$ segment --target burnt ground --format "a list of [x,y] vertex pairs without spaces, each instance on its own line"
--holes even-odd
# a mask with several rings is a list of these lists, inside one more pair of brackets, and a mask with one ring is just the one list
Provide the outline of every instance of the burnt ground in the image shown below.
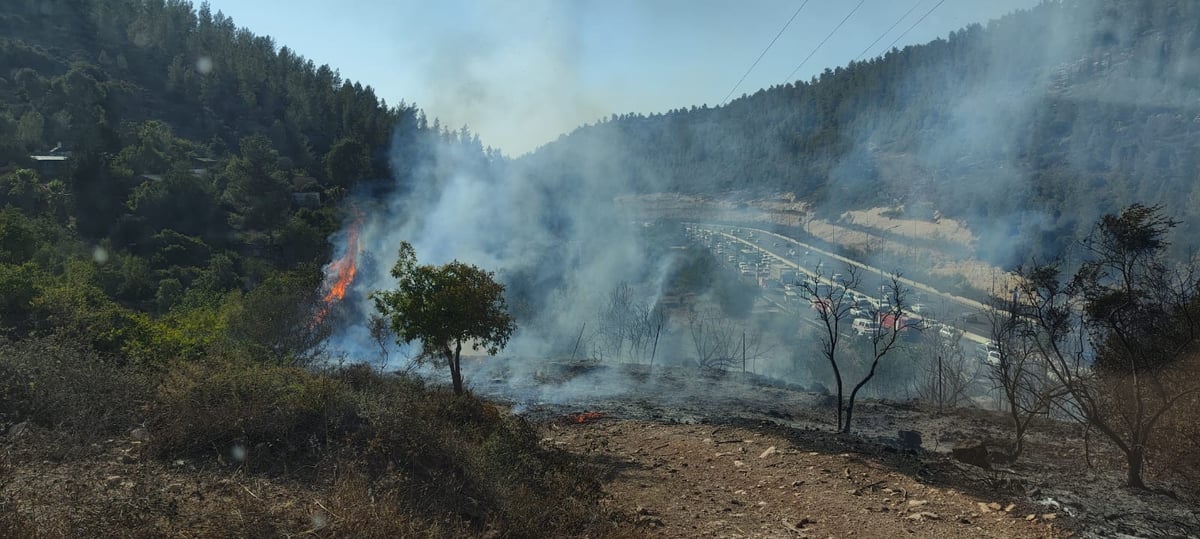
[[[1118,454],[1093,436],[1088,450],[1094,467],[1086,465],[1081,429],[1066,423],[1045,420],[1030,433],[1027,452],[1018,463],[986,470],[951,459],[949,449],[966,441],[1005,441],[1008,432],[1004,418],[995,412],[967,408],[942,413],[919,404],[869,401],[857,407],[854,436],[835,435],[830,398],[757,377],[701,375],[684,369],[609,369],[623,374],[596,376],[602,368],[548,365],[528,373],[500,378],[473,377],[476,392],[505,403],[540,429],[543,443],[584,456],[605,471],[605,511],[623,524],[612,531],[615,537],[918,537],[1200,537],[1198,502],[1180,495],[1132,491],[1122,486],[1123,470]],[[128,536],[187,537],[357,536],[352,532],[333,532],[349,523],[390,517],[377,512],[365,483],[322,490],[304,482],[244,473],[200,459],[164,461],[144,455],[144,434],[137,431],[77,448],[49,430],[12,428],[0,440],[0,511],[18,509],[24,516],[25,530],[2,529],[6,521],[0,513],[0,537],[78,537],[79,529],[145,530]],[[896,438],[900,429],[921,432],[920,449],[908,449]],[[1152,487],[1170,487],[1169,478],[1151,476]],[[58,454],[54,448],[73,448],[73,454]]]
[[[984,469],[951,459],[951,448],[981,441],[997,446],[1009,440],[1008,422],[1001,413],[973,408],[939,411],[917,403],[866,401],[856,407],[853,436],[837,435],[832,398],[756,377],[706,376],[687,370],[633,368],[626,377],[603,376],[593,379],[587,369],[545,367],[530,376],[540,389],[533,393],[515,377],[477,385],[476,390],[512,404],[514,411],[542,425],[545,443],[586,455],[609,470],[606,488],[610,505],[629,514],[642,535],[668,537],[1068,537],[1200,537],[1200,504],[1174,492],[1134,491],[1123,486],[1124,468],[1118,453],[1093,434],[1085,444],[1082,429],[1075,424],[1046,419],[1028,433],[1026,453],[1017,462]],[[923,437],[919,449],[909,449],[897,439],[899,430],[917,430]],[[1153,486],[1171,486],[1168,478],[1149,478]],[[554,383],[566,380],[563,391],[553,391]]]

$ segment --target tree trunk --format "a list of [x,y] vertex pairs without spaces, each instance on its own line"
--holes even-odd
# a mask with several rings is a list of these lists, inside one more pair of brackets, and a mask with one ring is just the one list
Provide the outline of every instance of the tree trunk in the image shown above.
[[829,360],[834,372],[837,389],[837,426],[840,432],[843,428],[844,399],[843,388],[843,381],[837,363],[832,359]]
[[853,392],[850,398],[849,403],[845,410],[845,421],[841,428],[841,432],[845,434],[850,434],[852,414],[854,404],[855,396]]
[[453,355],[448,355],[452,379],[453,388],[455,395],[462,395],[464,391],[463,384],[463,380],[461,372],[461,342],[455,344],[456,346]]
[[1126,452],[1127,462],[1128,466],[1127,471],[1127,486],[1139,489],[1146,489],[1143,479],[1142,474],[1144,462],[1144,449],[1140,446],[1135,446]]

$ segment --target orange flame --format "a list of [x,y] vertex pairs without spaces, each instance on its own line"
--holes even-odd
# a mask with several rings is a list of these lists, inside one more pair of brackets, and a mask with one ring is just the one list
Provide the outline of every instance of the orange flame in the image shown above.
[[325,283],[323,287],[324,293],[322,303],[314,317],[313,326],[320,325],[335,304],[343,299],[347,290],[354,280],[357,268],[358,244],[359,229],[362,222],[362,214],[354,207],[355,220],[348,226],[346,245],[342,256],[325,267]]
[[581,424],[590,421],[596,420],[604,417],[606,415],[602,412],[585,412],[575,415],[571,416],[575,423]]

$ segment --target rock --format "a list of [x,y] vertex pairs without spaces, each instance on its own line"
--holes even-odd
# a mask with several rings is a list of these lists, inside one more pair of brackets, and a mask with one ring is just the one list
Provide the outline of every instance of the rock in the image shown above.
[[900,430],[898,433],[898,439],[901,448],[905,450],[916,451],[920,449],[922,444],[922,439],[921,435],[918,431],[908,430]]
[[1037,517],[1038,516],[1034,514],[1030,514],[1025,517],[1025,520],[1030,521],[1032,521],[1036,519]]
[[1055,520],[1057,517],[1056,513],[1047,513],[1042,515],[1041,514],[1041,519],[1044,520]]
[[914,499],[907,502],[909,507],[916,507],[924,505],[928,503],[928,501],[926,500],[920,500]]
[[768,457],[776,453],[776,446],[770,446],[759,455],[760,459]]
[[637,524],[642,526],[657,527],[662,527],[663,525],[662,519],[656,516],[643,515],[637,518]]
[[904,517],[909,520],[919,521],[926,520],[940,520],[940,516],[935,513],[929,512],[918,512],[907,515],[909,516]]
[[987,503],[983,502],[978,502],[977,505],[981,513],[988,513],[991,511]]
[[745,463],[744,462],[739,460],[735,460],[734,462],[734,466],[738,468],[744,467]]
[[951,450],[952,457],[958,461],[985,469],[991,469],[986,442],[970,442],[959,445]]
[[28,421],[22,421],[24,422],[17,423],[11,426],[8,431],[8,436],[13,438],[17,438],[27,433],[29,429],[29,425]]
[[150,440],[150,434],[148,430],[144,428],[139,427],[131,430],[129,434],[132,439],[138,441],[142,442],[146,442]]
[[999,503],[995,502],[992,502],[987,504],[988,508],[994,511],[999,511],[1002,507]]
[[1006,512],[1010,512],[1010,513],[1016,508],[1016,504],[1010,504],[1004,508],[1005,513]]

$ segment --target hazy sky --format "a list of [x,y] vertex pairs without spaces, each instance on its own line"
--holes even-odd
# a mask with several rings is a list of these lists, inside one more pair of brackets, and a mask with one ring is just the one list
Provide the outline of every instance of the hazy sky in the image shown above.
[[[576,127],[613,113],[662,112],[675,108],[719,104],[804,0],[273,0],[210,0],[211,9],[231,16],[237,25],[271,37],[320,65],[327,63],[345,77],[373,87],[389,103],[412,102],[453,129],[467,124],[484,142],[514,156],[528,151]],[[867,0],[790,80],[790,74],[859,2],[855,0],[809,0],[796,18],[733,96],[793,80],[807,79],[827,67],[841,66],[858,57],[874,39],[884,36],[865,56],[876,56],[940,0]],[[927,42],[973,22],[983,23],[1013,10],[1036,5],[1040,0],[945,0],[895,46]],[[916,4],[916,8],[885,36],[884,32]]]

